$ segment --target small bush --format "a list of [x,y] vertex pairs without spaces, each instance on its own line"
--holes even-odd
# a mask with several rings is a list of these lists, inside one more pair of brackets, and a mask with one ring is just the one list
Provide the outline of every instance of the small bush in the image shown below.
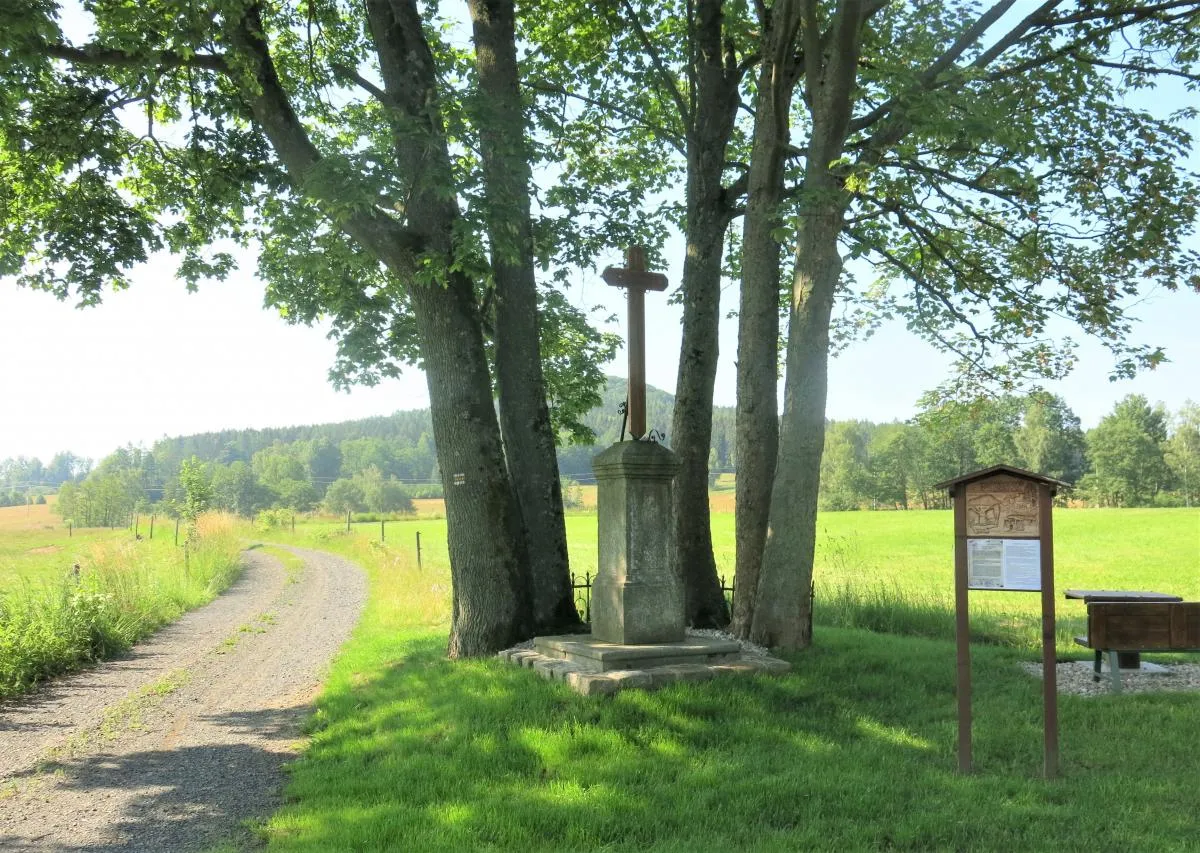
[[293,511],[286,508],[275,508],[260,511],[254,520],[254,526],[256,530],[263,532],[290,526],[294,517]]

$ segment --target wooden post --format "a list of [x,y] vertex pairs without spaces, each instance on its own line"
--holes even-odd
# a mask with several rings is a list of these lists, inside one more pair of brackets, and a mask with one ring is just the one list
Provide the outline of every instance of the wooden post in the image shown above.
[[140,514],[134,515],[133,531],[135,535],[135,539],[138,538],[140,522]]
[[179,533],[180,519],[177,517],[175,525],[174,542],[175,546],[178,546],[179,542]]
[[351,526],[351,511],[347,509],[346,524],[346,532],[350,534]]
[[1044,776],[1049,779],[1059,775],[1052,509],[1055,491],[1068,485],[1062,481],[1001,464],[933,486],[947,489],[953,501],[955,536],[955,578],[959,772],[968,774],[972,769],[972,727],[968,590],[1040,591],[1042,608],[1041,631],[1042,645],[1044,724]]
[[154,526],[156,514],[152,514],[150,522],[149,535],[149,539],[153,541],[154,530]]
[[967,545],[966,526],[966,502],[963,493],[965,486],[952,491],[955,532],[956,660],[958,719],[958,767],[960,773],[969,773],[972,769],[972,721],[970,652],[969,633]]
[[418,530],[416,533],[416,549],[418,568],[420,571],[422,567],[421,539],[421,535]]
[[382,517],[380,520],[380,525],[381,543],[386,541],[385,536],[385,521]]
[[68,532],[69,538],[73,536],[73,521],[69,521],[68,524]]
[[291,531],[294,535],[295,531],[295,515],[294,511],[291,515]]
[[1059,776],[1059,744],[1058,739],[1056,633],[1052,514],[1053,493],[1046,484],[1039,484],[1039,531],[1041,543],[1040,559],[1042,611],[1044,722],[1044,776],[1048,779]]

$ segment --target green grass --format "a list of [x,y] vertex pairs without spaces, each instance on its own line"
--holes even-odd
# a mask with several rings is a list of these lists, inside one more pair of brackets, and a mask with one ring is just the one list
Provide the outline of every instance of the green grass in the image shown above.
[[[450,597],[442,528],[425,519],[405,531],[422,530],[423,570],[416,569],[412,537],[389,525],[387,545],[325,529],[300,530],[279,540],[341,552],[366,567],[372,592],[363,619],[337,660],[309,726],[312,743],[292,769],[287,803],[261,831],[273,850],[734,850],[987,849],[1120,851],[1195,849],[1195,793],[1200,787],[1200,765],[1189,758],[1200,716],[1194,693],[1059,698],[1064,778],[1041,780],[1041,686],[1018,666],[1037,655],[1024,640],[978,645],[973,651],[976,775],[955,774],[954,646],[950,640],[818,625],[813,650],[791,657],[795,671],[786,677],[732,679],[596,700],[492,659],[451,664],[443,658]],[[1168,511],[1096,513],[1057,513],[1058,557],[1062,585],[1164,588],[1196,598],[1200,514]],[[950,576],[950,515],[943,513],[823,515],[818,577],[835,588],[878,590],[879,604],[892,595],[936,609]],[[573,556],[594,552],[594,520],[570,519]],[[718,516],[718,537],[732,537],[732,524]],[[818,614],[833,607],[819,591]],[[1036,596],[1010,594],[1036,608]],[[1025,604],[1013,609],[1024,626]]]
[[[117,654],[187,610],[209,601],[232,581],[238,572],[240,543],[231,524],[219,517],[202,518],[200,543],[187,554],[173,545],[173,535],[135,541],[127,531],[93,531],[67,539],[64,530],[0,535],[0,679],[0,697],[17,696],[50,677]],[[71,567],[80,566],[77,578]]]
[[[817,624],[938,638],[953,638],[953,533],[951,512],[945,511],[822,513],[819,518],[815,574]],[[1172,592],[1193,600],[1200,599],[1200,509],[1139,509],[1127,510],[1057,510],[1054,517],[1057,604],[1060,652],[1072,651],[1072,637],[1082,632],[1086,614],[1081,603],[1062,600],[1062,592],[1070,588],[1140,589]],[[976,640],[1033,647],[1039,642],[1040,597],[1035,593],[971,592],[972,630]],[[420,531],[425,567],[447,565],[445,520],[425,519],[389,522],[387,529],[387,548],[415,557],[415,534]],[[596,573],[596,514],[580,514],[566,517],[572,570],[582,579],[585,572]],[[732,514],[713,514],[713,539],[718,568],[729,584],[734,576],[734,527]],[[344,524],[305,525],[298,530],[326,542],[345,537]],[[349,538],[377,541],[377,527],[355,526]]]

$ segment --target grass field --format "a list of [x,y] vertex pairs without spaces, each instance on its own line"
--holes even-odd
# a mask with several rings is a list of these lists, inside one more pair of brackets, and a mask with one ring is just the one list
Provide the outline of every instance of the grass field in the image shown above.
[[[817,623],[946,638],[953,637],[953,531],[950,511],[824,513],[819,516],[815,577]],[[1059,591],[1059,639],[1063,651],[1070,651],[1072,632],[1079,633],[1085,617],[1082,604],[1061,600],[1061,592],[1070,588],[1144,589],[1176,593],[1190,599],[1200,599],[1200,509],[1089,510],[1058,510],[1055,515],[1056,586]],[[973,630],[977,638],[1017,645],[1036,643],[1040,600],[1036,593],[971,592]],[[388,547],[415,557],[416,532],[421,532],[423,562],[437,572],[447,565],[445,521],[439,517],[387,522]],[[596,573],[596,514],[579,514],[566,517],[572,570],[582,579],[585,572]],[[719,572],[732,584],[734,567],[734,530],[732,514],[713,515],[713,541]],[[332,522],[301,527],[327,537],[339,536],[345,525]],[[355,536],[377,540],[378,526],[354,525]]]
[[[949,602],[951,538],[949,513],[846,513],[821,516],[817,631],[813,649],[791,657],[795,671],[786,677],[683,684],[655,693],[627,692],[600,702],[492,659],[452,664],[443,657],[450,598],[443,523],[429,520],[389,524],[387,544],[313,525],[280,539],[346,554],[368,569],[372,594],[363,620],[336,662],[311,723],[312,742],[292,771],[287,804],[260,829],[271,850],[654,850],[1196,850],[1194,824],[1200,765],[1189,757],[1200,722],[1200,702],[1193,693],[1060,698],[1063,779],[1041,780],[1040,684],[1019,668],[1038,654],[1023,638],[1037,596],[1007,594],[1021,630],[973,651],[976,775],[955,774],[954,646],[951,640],[832,626],[834,589],[877,590],[903,610],[915,601]],[[1055,520],[1060,585],[1155,587],[1200,598],[1200,511],[1059,512]],[[594,517],[569,519],[575,569],[594,559]],[[718,547],[731,549],[732,520],[716,517]],[[417,529],[422,533],[423,569],[417,570],[413,545]],[[972,609],[987,610],[989,600],[979,595]],[[922,625],[901,619],[899,630]]]
[[0,536],[16,531],[42,530],[63,527],[62,519],[53,512],[53,504],[58,496],[49,496],[47,504],[4,507],[0,507]]

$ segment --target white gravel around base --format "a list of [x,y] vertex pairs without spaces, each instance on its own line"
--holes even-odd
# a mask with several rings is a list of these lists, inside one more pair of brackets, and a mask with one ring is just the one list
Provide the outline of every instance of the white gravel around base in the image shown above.
[[0,851],[186,851],[204,849],[226,839],[245,840],[244,820],[268,816],[280,803],[284,764],[295,757],[300,727],[330,660],[355,625],[367,595],[364,572],[346,560],[324,553],[289,548],[305,560],[305,568],[292,583],[277,560],[255,549],[244,553],[245,572],[223,596],[166,627],[122,659],[52,683],[27,699],[0,705]]
[[[1122,692],[1127,693],[1176,692],[1200,691],[1200,664],[1188,664],[1164,665],[1165,672],[1122,672]],[[1111,695],[1112,691],[1110,677],[1107,671],[1102,674],[1099,682],[1094,681],[1093,662],[1083,660],[1060,662],[1056,668],[1056,680],[1058,693],[1088,696]],[[1030,675],[1040,679],[1044,670],[1040,663],[1024,662],[1021,667]]]

